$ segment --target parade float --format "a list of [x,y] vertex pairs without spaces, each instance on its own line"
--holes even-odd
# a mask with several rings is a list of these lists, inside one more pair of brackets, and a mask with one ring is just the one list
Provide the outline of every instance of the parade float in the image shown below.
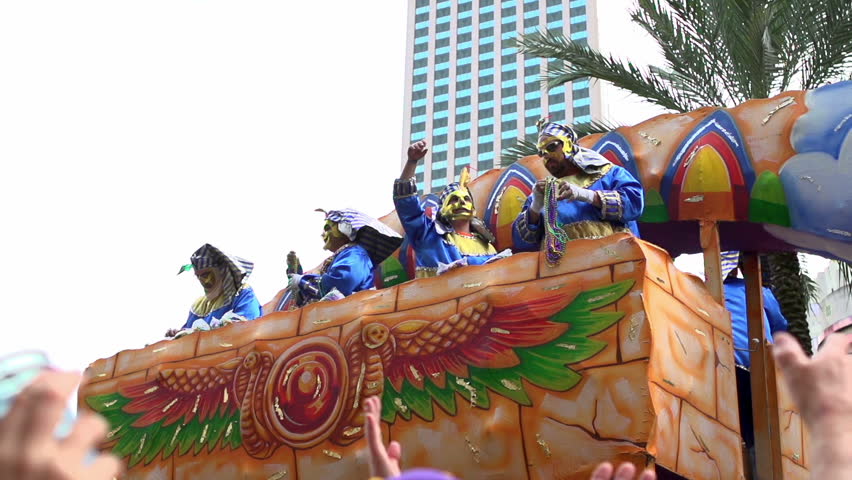
[[[730,318],[720,301],[719,250],[802,251],[852,261],[852,103],[852,81],[808,91],[794,91],[729,109],[707,108],[680,115],[667,115],[579,141],[630,171],[643,184],[646,206],[640,225],[642,240],[627,234],[570,242],[560,262],[553,266],[542,253],[520,253],[487,265],[460,268],[435,278],[414,279],[411,249],[406,243],[377,269],[377,289],[289,310],[284,290],[264,306],[262,318],[161,342],[93,362],[79,394],[80,406],[102,413],[111,424],[105,447],[126,461],[126,478],[187,479],[193,478],[262,479],[368,478],[361,406],[367,396],[381,396],[383,437],[401,442],[405,467],[434,466],[468,479],[585,479],[598,462],[626,460],[691,479],[738,479],[744,472],[739,426]],[[766,344],[756,341],[752,354],[755,416],[759,470],[769,478],[808,478],[807,432],[775,372]],[[482,219],[496,236],[498,249],[511,248],[511,226],[537,179],[547,175],[539,159],[531,157],[505,168],[483,173],[470,185]],[[705,252],[707,283],[672,266],[673,254]],[[744,269],[751,292],[759,292],[759,261],[747,253]],[[751,325],[761,330],[759,300],[750,305]],[[402,234],[393,212],[381,220]],[[434,195],[421,201],[436,206]]]

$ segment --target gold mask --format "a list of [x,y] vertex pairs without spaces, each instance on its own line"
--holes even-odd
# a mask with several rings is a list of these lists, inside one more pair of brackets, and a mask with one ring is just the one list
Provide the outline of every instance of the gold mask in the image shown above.
[[326,219],[322,236],[324,243],[324,248],[327,250],[333,251],[348,242],[348,238],[338,229],[338,224]]
[[440,213],[443,218],[449,220],[472,219],[476,214],[472,198],[469,192],[466,188],[462,188],[453,192],[446,197],[441,207]]

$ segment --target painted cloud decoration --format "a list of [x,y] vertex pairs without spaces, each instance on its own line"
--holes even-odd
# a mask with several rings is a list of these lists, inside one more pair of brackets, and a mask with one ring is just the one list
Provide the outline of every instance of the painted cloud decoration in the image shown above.
[[789,159],[781,170],[780,177],[786,194],[793,228],[848,243],[852,243],[852,80],[822,87],[806,94],[805,99],[808,111],[797,120],[792,130],[791,143],[798,153]]

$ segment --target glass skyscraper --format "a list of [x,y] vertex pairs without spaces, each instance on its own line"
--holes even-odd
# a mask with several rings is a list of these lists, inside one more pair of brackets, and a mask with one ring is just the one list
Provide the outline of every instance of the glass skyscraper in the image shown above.
[[423,139],[428,141],[430,152],[415,172],[420,192],[435,192],[457,178],[462,168],[470,164],[479,174],[500,165],[500,152],[528,134],[536,134],[536,120],[546,115],[559,122],[581,123],[599,115],[599,91],[587,81],[579,81],[547,91],[542,90],[540,78],[546,67],[546,60],[519,55],[517,49],[508,45],[506,41],[519,35],[545,29],[561,32],[573,40],[597,47],[597,31],[594,0],[409,0],[403,153],[410,143]]

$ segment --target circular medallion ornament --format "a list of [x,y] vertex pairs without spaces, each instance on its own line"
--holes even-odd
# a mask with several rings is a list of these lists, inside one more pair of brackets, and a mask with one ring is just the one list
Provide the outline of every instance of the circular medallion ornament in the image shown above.
[[338,343],[327,337],[321,336],[304,339],[283,352],[274,364],[266,385],[266,413],[273,430],[286,445],[296,448],[309,448],[325,440],[336,426],[344,406],[347,394],[348,370],[343,350]]

